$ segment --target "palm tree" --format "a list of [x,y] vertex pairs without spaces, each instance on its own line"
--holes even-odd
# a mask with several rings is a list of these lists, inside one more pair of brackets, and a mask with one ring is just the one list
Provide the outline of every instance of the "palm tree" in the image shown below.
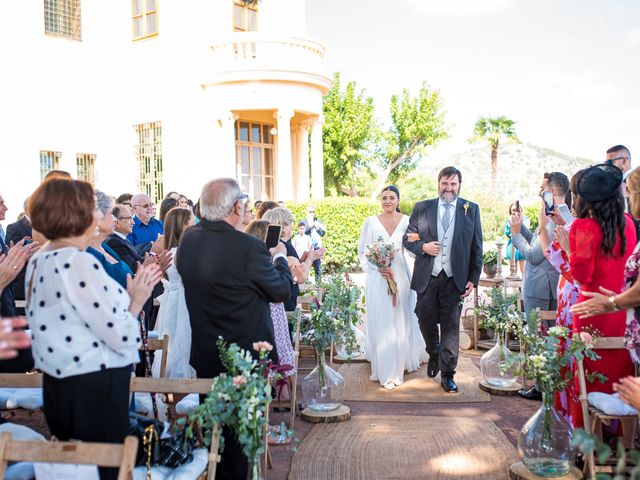
[[501,142],[505,141],[508,143],[520,143],[514,128],[516,122],[504,116],[500,116],[495,118],[489,117],[480,117],[474,127],[474,135],[469,139],[469,143],[476,143],[482,141],[488,141],[491,146],[491,182],[492,192],[496,192],[497,169],[498,149]]

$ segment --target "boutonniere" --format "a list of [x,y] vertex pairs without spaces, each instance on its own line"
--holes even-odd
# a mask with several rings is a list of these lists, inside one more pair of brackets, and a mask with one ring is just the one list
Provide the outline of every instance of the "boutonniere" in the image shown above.
[[466,202],[463,206],[465,213],[465,217],[467,214],[467,212],[470,207],[470,206],[469,202]]

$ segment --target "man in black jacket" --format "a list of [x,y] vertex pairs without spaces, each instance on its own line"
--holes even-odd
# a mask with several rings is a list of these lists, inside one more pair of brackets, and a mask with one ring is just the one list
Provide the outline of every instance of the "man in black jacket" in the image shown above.
[[114,233],[107,239],[107,243],[118,255],[122,261],[128,265],[132,272],[136,272],[138,262],[142,263],[144,259],[138,252],[127,238],[131,232],[134,224],[131,212],[127,206],[119,204],[114,206],[112,213],[115,218],[115,222]]
[[[32,227],[29,217],[25,214],[21,219],[16,222],[12,223],[7,226],[5,242],[8,246],[16,244],[26,237],[30,240],[32,236]],[[25,282],[26,266],[20,272],[13,285],[15,300],[25,300]],[[24,309],[15,309],[19,315],[24,315]],[[28,199],[24,203],[24,210],[26,213],[26,210]]]
[[435,377],[441,370],[441,386],[447,392],[456,393],[458,389],[454,381],[455,369],[457,365],[459,348],[459,324],[462,299],[470,294],[478,283],[482,267],[482,236],[479,205],[460,198],[461,172],[453,167],[446,167],[440,171],[438,178],[439,198],[419,202],[415,205],[403,243],[405,247],[416,255],[411,288],[417,292],[416,312],[429,355],[428,376]]
[[[273,325],[270,312],[270,303],[282,302],[290,297],[293,281],[288,265],[285,246],[281,243],[269,251],[263,241],[235,230],[242,222],[247,199],[234,179],[215,179],[204,185],[200,199],[201,222],[184,232],[176,254],[177,268],[182,278],[192,331],[191,364],[200,378],[212,378],[225,371],[219,356],[217,340],[221,335],[227,343],[237,343],[241,348],[251,351],[253,342],[266,341],[275,346]],[[226,444],[216,479],[246,479],[247,460],[235,438],[223,429]]]

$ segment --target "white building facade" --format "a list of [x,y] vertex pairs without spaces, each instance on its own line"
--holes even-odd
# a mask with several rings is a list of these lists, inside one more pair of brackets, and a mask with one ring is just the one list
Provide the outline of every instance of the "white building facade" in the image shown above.
[[304,200],[323,197],[322,134],[322,98],[331,84],[325,68],[323,45],[305,37],[305,0],[263,0],[253,7],[240,0],[20,0],[4,4],[4,28],[0,30],[0,127],[2,144],[0,190],[10,208],[6,222],[14,221],[27,197],[51,168],[69,171],[74,177],[92,181],[97,188],[113,195],[146,191],[158,202],[169,191],[178,191],[196,200],[205,181],[223,176],[236,178],[252,200]]

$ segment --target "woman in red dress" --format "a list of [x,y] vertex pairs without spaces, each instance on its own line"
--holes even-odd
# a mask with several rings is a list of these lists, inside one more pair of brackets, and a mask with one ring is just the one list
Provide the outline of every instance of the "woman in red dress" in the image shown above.
[[[624,212],[624,200],[620,190],[623,172],[615,167],[607,165],[598,165],[585,170],[575,186],[574,210],[577,218],[572,224],[570,234],[570,245],[571,253],[569,259],[571,273],[575,281],[582,285],[578,303],[588,299],[582,292],[599,292],[600,287],[618,293],[624,288],[624,270],[626,262],[636,245],[636,231],[631,217]],[[613,384],[621,378],[634,374],[633,366],[628,350],[600,350],[596,352],[602,359],[595,361],[584,359],[585,371],[601,373],[607,377],[606,383],[587,383],[587,391],[613,393]],[[574,315],[573,328],[574,332],[590,331],[599,336],[610,337],[624,337],[626,318],[624,310],[614,314],[593,316],[588,319]],[[583,426],[580,404],[571,404],[571,413],[576,427]]]

